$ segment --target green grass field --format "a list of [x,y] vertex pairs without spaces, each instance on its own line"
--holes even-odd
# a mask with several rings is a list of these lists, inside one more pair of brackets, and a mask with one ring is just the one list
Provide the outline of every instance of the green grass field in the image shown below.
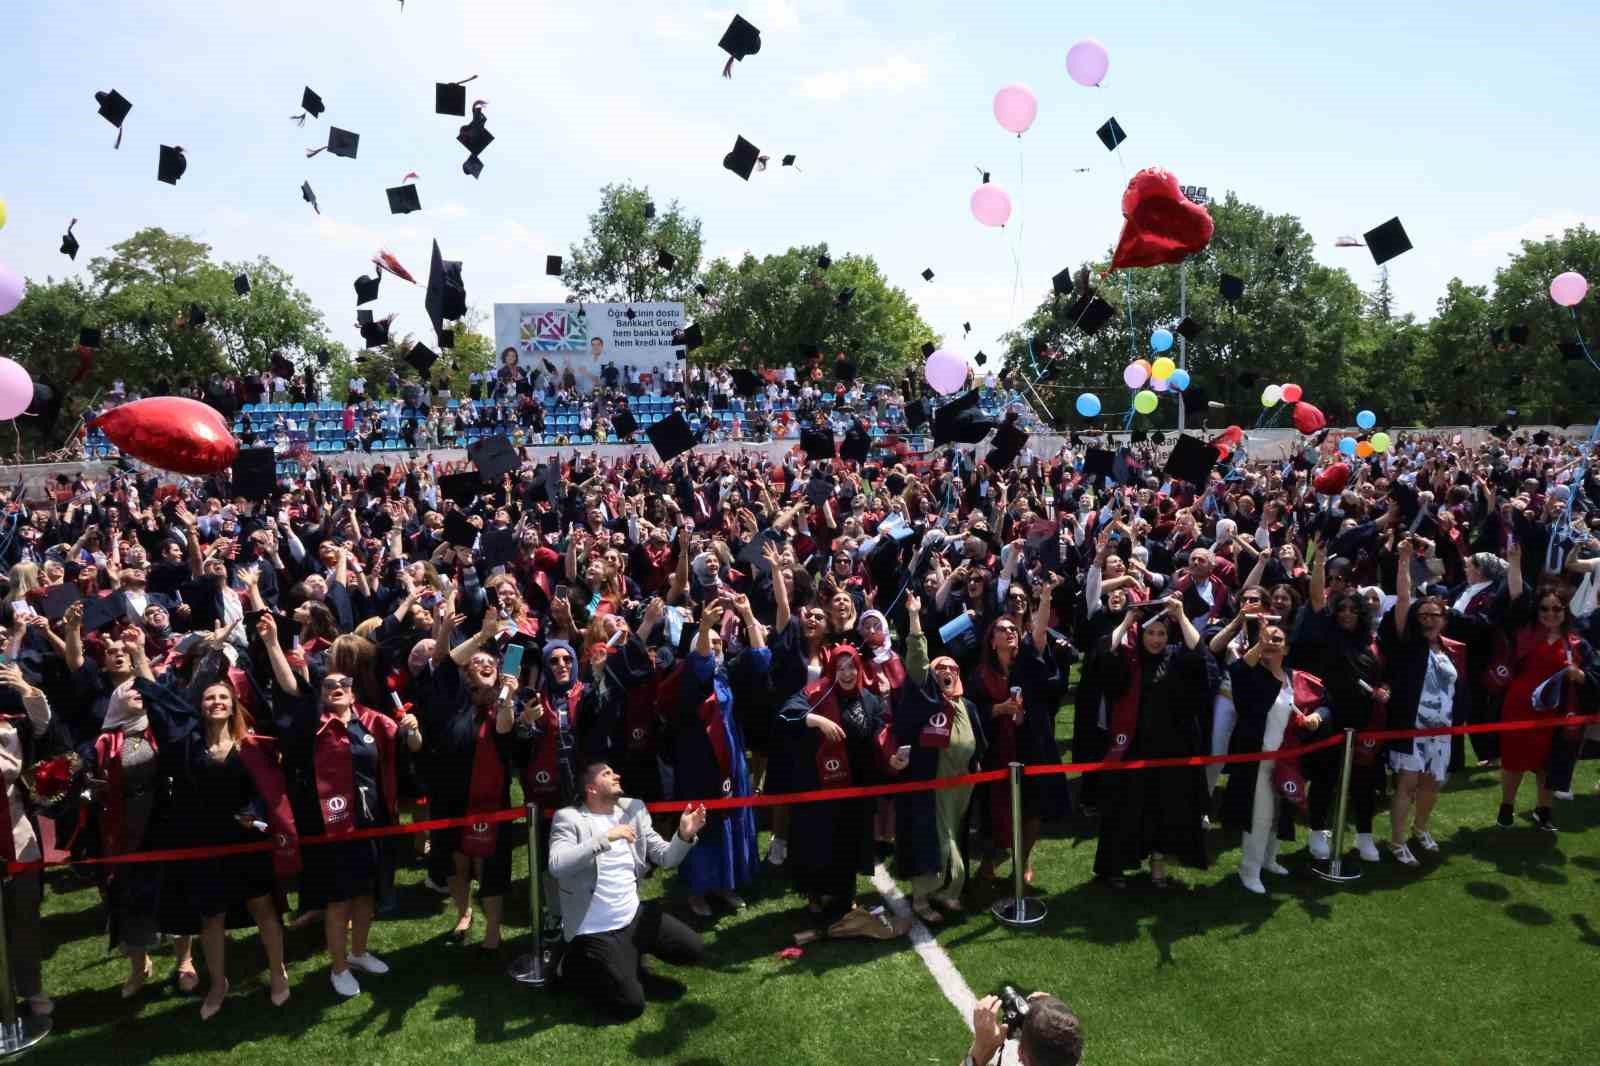
[[[1493,773],[1470,771],[1453,780],[1434,817],[1443,850],[1414,873],[1385,861],[1351,886],[1334,888],[1308,874],[1303,839],[1282,858],[1294,875],[1269,881],[1269,897],[1250,896],[1236,881],[1237,840],[1214,832],[1212,869],[1181,872],[1187,887],[1159,892],[1138,876],[1120,893],[1092,884],[1093,826],[1061,825],[1040,844],[1035,867],[1050,916],[1035,932],[1006,931],[983,912],[997,889],[977,885],[968,897],[976,914],[937,930],[937,939],[977,995],[1006,984],[1057,992],[1081,1014],[1093,1063],[1473,1063],[1570,1063],[1587,1061],[1600,1042],[1595,973],[1600,972],[1600,798],[1595,795],[1596,764],[1580,767],[1577,800],[1556,806],[1560,835],[1492,826],[1499,790]],[[414,869],[402,871],[401,912],[376,926],[371,944],[394,969],[387,977],[361,977],[365,995],[344,1003],[330,990],[318,929],[290,933],[292,1000],[280,1011],[269,1006],[257,942],[235,933],[229,958],[233,993],[219,1018],[202,1025],[197,1001],[156,982],[133,1002],[118,996],[127,963],[106,950],[93,890],[69,890],[58,874],[45,908],[47,990],[57,998],[56,1030],[28,1061],[70,1064],[111,1060],[201,1062],[225,1055],[246,1066],[332,1061],[439,1064],[458,1054],[486,1063],[639,1061],[692,1066],[786,1063],[954,1064],[965,1050],[968,1031],[907,942],[822,942],[791,962],[775,956],[806,923],[802,901],[772,876],[749,892],[750,908],[707,926],[708,965],[692,971],[654,965],[669,981],[641,1019],[623,1027],[598,1027],[582,1005],[558,991],[532,992],[509,981],[504,966],[526,943],[526,879],[517,882],[507,949],[495,958],[443,941],[452,919]],[[688,917],[672,877],[656,875],[645,886]],[[170,955],[156,957],[158,980],[171,973]],[[881,903],[863,880],[863,904]]]

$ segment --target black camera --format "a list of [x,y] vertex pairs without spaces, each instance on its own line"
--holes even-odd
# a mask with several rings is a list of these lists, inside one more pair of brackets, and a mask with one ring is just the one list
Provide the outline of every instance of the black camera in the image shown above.
[[1021,994],[1012,986],[1006,985],[999,992],[1000,1008],[1000,1022],[1010,1037],[1015,1037],[1019,1034],[1029,1012],[1030,1005],[1026,997]]

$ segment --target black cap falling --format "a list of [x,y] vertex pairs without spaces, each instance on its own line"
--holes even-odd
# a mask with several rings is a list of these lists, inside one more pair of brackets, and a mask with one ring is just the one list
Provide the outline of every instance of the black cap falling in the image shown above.
[[980,350],[978,351],[974,357],[974,363],[979,366],[983,366],[987,364],[988,360],[987,354]]
[[98,113],[118,130],[115,147],[120,148],[123,124],[132,106],[119,92],[114,90],[98,91],[94,94],[98,104]]
[[486,129],[485,101],[475,101],[472,106],[472,117],[470,122],[459,129],[457,139],[460,144],[467,149],[471,156],[479,156],[495,139],[493,134]]
[[737,137],[733,150],[726,154],[723,161],[723,167],[739,176],[744,180],[748,181],[760,157],[760,150],[741,135]]
[[377,299],[382,275],[381,271],[373,276],[364,275],[356,279],[354,283],[357,306],[371,302]]
[[270,368],[273,373],[284,378],[289,378],[294,374],[295,368],[293,363],[280,352],[273,352],[269,359]]
[[416,186],[411,184],[401,184],[403,185],[386,189],[386,194],[391,214],[405,214],[421,210],[419,194]]
[[314,192],[308,181],[302,183],[301,189],[301,193],[303,200],[311,205],[316,213],[320,216],[320,209],[315,192]]
[[1188,341],[1195,341],[1203,332],[1203,327],[1192,318],[1186,316],[1175,326],[1173,331],[1182,336]]
[[325,109],[324,103],[319,95],[308,86],[304,88],[301,104],[302,109],[313,117],[320,117]]
[[474,442],[468,449],[468,458],[477,468],[480,479],[487,484],[501,480],[506,474],[516,471],[519,465],[519,459],[510,439],[501,434]]
[[60,252],[74,260],[80,247],[79,243],[74,236],[72,231],[78,220],[74,218],[70,222],[66,232],[63,236],[60,247]]
[[1067,295],[1073,292],[1074,288],[1073,274],[1075,268],[1067,267],[1052,276],[1052,291],[1058,295]]
[[781,165],[787,167],[795,166],[797,157],[796,154],[791,153],[783,156],[781,160]]
[[1096,131],[1096,135],[1108,150],[1115,150],[1121,143],[1127,139],[1127,135],[1115,117],[1111,117],[1100,127]]
[[708,287],[702,283],[698,283],[694,286],[694,290],[699,297],[703,299],[709,297],[710,291]]
[[189,310],[186,324],[190,327],[198,327],[207,324],[207,315],[205,310],[199,303],[191,303]]
[[319,366],[325,367],[331,364],[331,353],[326,349],[319,349],[315,354],[316,361]]
[[1241,298],[1244,292],[1245,284],[1243,279],[1237,276],[1229,274],[1222,274],[1219,279],[1219,290],[1222,297],[1230,303],[1235,302]]
[[460,261],[444,261],[436,239],[434,240],[425,302],[425,306],[437,334],[444,334],[444,320],[455,321],[464,317],[467,311],[466,294],[461,272],[462,265]]
[[816,266],[819,270],[826,271],[832,264],[831,258],[826,254],[820,254],[815,261]]
[[438,354],[418,341],[406,356],[406,362],[414,368],[425,377],[439,358]]
[[435,110],[437,114],[456,116],[466,116],[466,84],[476,79],[476,75],[458,82],[446,83],[435,83]]
[[101,346],[101,330],[97,327],[84,327],[80,329],[78,342],[79,346],[92,350],[97,349]]
[[682,329],[674,331],[672,342],[674,346],[680,346],[688,350],[693,350],[700,347],[704,344],[704,338],[702,328],[697,322]]
[[547,276],[561,276],[563,267],[563,258],[558,255],[547,255],[546,259],[545,272]]
[[1114,307],[1096,294],[1078,298],[1067,312],[1068,321],[1088,335],[1093,335],[1105,326],[1116,314]]
[[306,154],[308,158],[326,151],[332,155],[353,159],[357,158],[360,138],[358,134],[336,127],[330,127],[326,147],[307,149]]
[[979,409],[979,390],[973,389],[940,408],[933,416],[934,438],[935,445],[951,442],[973,444],[981,442],[996,425],[994,421],[985,417]]
[[676,258],[669,252],[664,249],[659,249],[656,260],[656,266],[661,269],[670,271],[676,266]]
[[251,291],[251,284],[248,275],[244,273],[239,273],[233,280],[234,291],[240,296],[247,296]]
[[872,448],[871,438],[867,431],[857,422],[848,429],[838,449],[839,457],[845,460],[858,463],[865,462]]
[[158,173],[158,181],[175,186],[187,169],[187,163],[182,146],[168,146],[162,145],[159,150]]
[[614,431],[619,438],[625,440],[631,436],[637,429],[637,421],[628,411],[624,410],[613,416],[612,423]]
[[838,453],[833,432],[827,428],[802,427],[800,434],[800,447],[809,460],[833,459]]
[[370,318],[370,312],[366,312],[370,319],[360,324],[359,328],[362,336],[364,347],[369,348],[380,346],[388,342],[390,325],[393,320],[393,316],[380,320]]
[[927,406],[925,401],[920,398],[907,404],[904,411],[904,417],[908,429],[915,430],[928,422]]
[[743,367],[734,367],[731,371],[735,392],[739,395],[747,397],[754,397],[762,388],[762,378],[756,373]]
[[846,287],[837,294],[836,301],[836,305],[842,309],[848,307],[852,301],[856,290],[852,287]]
[[1376,265],[1381,265],[1411,249],[1413,246],[1399,218],[1395,217],[1364,234],[1363,238],[1371,254]]
[[653,201],[647,201],[644,206],[643,211],[643,216],[647,221],[652,220],[656,217],[656,207]]
[[731,77],[732,64],[760,51],[761,45],[760,30],[741,16],[736,14],[719,41],[718,46],[730,56],[724,68],[723,77]]
[[479,178],[484,168],[484,165],[479,157],[472,155],[465,160],[462,165],[462,169],[463,173],[475,179]]
[[922,278],[926,281],[930,282],[934,279],[935,275],[934,271],[930,268],[925,268],[921,273]]
[[698,439],[681,412],[675,412],[647,427],[646,433],[662,462],[667,462],[698,444]]
[[835,361],[834,375],[837,380],[846,384],[852,383],[856,378],[858,369],[856,363],[841,353]]
[[1195,437],[1184,434],[1178,436],[1165,465],[1165,473],[1169,477],[1185,481],[1198,488],[1203,488],[1209,483],[1211,471],[1221,455],[1215,447]]
[[985,459],[992,470],[999,470],[1014,463],[1030,436],[1013,421],[1007,421],[996,433]]
[[931,357],[937,349],[936,343],[928,341],[922,345],[921,350],[924,357]]

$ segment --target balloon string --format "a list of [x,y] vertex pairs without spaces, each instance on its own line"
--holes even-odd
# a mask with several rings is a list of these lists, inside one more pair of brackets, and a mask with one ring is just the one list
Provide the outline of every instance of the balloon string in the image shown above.
[[1025,155],[1021,135],[1017,134],[1019,166],[1018,191],[1018,225],[1013,256],[1015,269],[1010,315],[1012,321],[1016,320],[1016,306],[1021,284],[1022,274],[1023,230],[1025,223],[1026,188],[1025,183]]

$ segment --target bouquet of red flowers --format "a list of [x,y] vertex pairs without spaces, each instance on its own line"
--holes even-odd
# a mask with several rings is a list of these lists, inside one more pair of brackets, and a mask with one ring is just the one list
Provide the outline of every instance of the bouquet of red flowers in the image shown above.
[[88,772],[77,752],[68,752],[57,756],[35,762],[23,771],[20,780],[30,800],[44,813],[52,817],[58,817],[72,810],[87,799],[86,777]]

